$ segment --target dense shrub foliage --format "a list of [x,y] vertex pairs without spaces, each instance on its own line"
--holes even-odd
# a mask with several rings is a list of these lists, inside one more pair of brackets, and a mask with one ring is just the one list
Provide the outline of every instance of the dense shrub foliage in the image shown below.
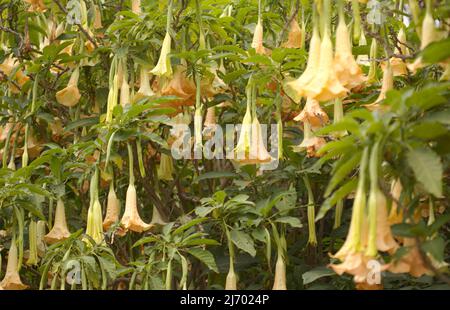
[[450,6],[447,0],[346,1],[316,0],[159,0],[0,0],[0,280],[0,289],[364,289],[450,288],[447,273],[449,225],[450,101]]

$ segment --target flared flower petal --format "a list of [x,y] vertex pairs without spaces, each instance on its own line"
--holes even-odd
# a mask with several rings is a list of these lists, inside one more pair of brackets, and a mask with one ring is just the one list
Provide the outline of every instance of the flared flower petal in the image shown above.
[[136,232],[142,232],[148,230],[153,226],[151,224],[147,224],[143,221],[139,215],[137,205],[137,195],[135,186],[131,183],[128,187],[126,195],[126,202],[125,211],[123,215],[121,220],[121,224],[126,230],[130,230]]
[[363,73],[361,69],[357,63],[352,53],[352,48],[348,28],[344,20],[341,17],[336,31],[336,50],[334,60],[334,67],[337,76],[342,85],[349,89],[351,89],[361,85],[367,80]]
[[5,290],[25,290],[28,286],[22,283],[18,270],[18,253],[16,244],[14,239],[13,239],[9,250],[7,266],[5,275],[3,279],[0,283],[0,287]]
[[76,105],[79,101],[81,97],[81,95],[78,88],[79,70],[77,67],[72,73],[72,74],[68,83],[67,87],[61,90],[56,93],[56,98],[57,102],[67,107],[72,107]]
[[303,34],[301,29],[298,23],[296,18],[294,17],[291,22],[290,24],[290,28],[287,41],[283,44],[283,47],[288,48],[301,48],[302,46],[302,40]]
[[293,119],[296,121],[308,122],[313,130],[320,128],[327,124],[329,120],[328,116],[325,112],[321,107],[318,101],[310,98],[308,98],[306,102],[305,106],[301,113]]
[[162,46],[161,53],[157,64],[151,72],[151,73],[155,75],[160,76],[170,77],[173,73],[171,65],[171,61],[169,55],[171,52],[171,38],[169,33],[167,32],[163,41]]
[[324,37],[323,37],[321,42],[319,66],[315,72],[313,72],[314,76],[312,80],[303,88],[307,98],[312,98],[321,102],[332,100],[332,99],[344,97],[348,91],[340,82],[333,67],[334,60],[333,59],[333,46],[330,37],[329,31],[325,31]]
[[57,201],[57,205],[55,215],[55,220],[52,228],[48,234],[44,236],[45,243],[51,244],[67,239],[70,235],[69,229],[68,229],[66,220],[64,202],[60,197]]

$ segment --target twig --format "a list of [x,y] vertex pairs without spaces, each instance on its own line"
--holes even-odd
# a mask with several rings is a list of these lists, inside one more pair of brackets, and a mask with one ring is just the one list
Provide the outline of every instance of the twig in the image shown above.
[[[98,48],[98,44],[97,43],[83,26],[79,23],[75,23],[75,24],[79,29],[86,37],[95,47],[96,48]],[[60,10],[66,14],[68,14],[68,13],[67,9],[63,6],[59,0],[53,0],[54,3],[58,6]]]
[[280,35],[277,40],[277,42],[276,46],[279,46],[288,28],[291,23],[296,17],[299,11],[300,5],[299,6],[300,2],[301,1],[297,0],[296,5],[296,7],[290,18],[288,19],[284,25]]

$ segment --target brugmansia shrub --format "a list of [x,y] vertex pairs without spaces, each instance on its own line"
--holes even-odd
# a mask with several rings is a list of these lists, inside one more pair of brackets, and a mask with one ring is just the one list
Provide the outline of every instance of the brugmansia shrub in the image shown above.
[[[240,0],[215,2],[198,0],[140,1],[58,0],[52,1],[0,0],[0,289],[274,289],[369,289],[448,288],[449,187],[450,91],[449,5],[444,1],[353,1],[336,0],[284,1]],[[225,125],[237,125],[230,132]]]

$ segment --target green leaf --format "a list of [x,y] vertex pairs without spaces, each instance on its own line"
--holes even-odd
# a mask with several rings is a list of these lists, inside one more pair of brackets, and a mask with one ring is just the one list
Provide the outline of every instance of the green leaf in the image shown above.
[[200,175],[194,179],[193,184],[197,183],[200,181],[209,179],[226,178],[234,178],[239,176],[239,175],[233,172],[221,171],[212,171]]
[[99,123],[99,118],[97,117],[91,117],[89,118],[85,118],[74,121],[69,123],[65,126],[64,131],[68,132],[69,131],[76,128],[80,127],[84,127],[91,126]]
[[212,270],[217,273],[219,272],[213,254],[207,250],[199,248],[192,248],[188,250],[187,251],[187,252],[202,262],[211,270]]
[[443,167],[439,156],[428,148],[419,148],[411,150],[407,154],[407,160],[409,165],[412,169],[414,173],[416,180],[430,193],[437,197],[442,197],[442,187]]
[[248,234],[238,230],[234,229],[232,230],[231,231],[231,239],[234,244],[240,249],[246,252],[252,256],[253,258],[256,254],[256,248],[255,250],[253,239]]
[[328,268],[324,267],[318,267],[306,272],[302,275],[303,283],[305,285],[313,282],[320,278],[335,275],[334,271]]
[[190,228],[191,227],[203,222],[207,220],[207,218],[197,218],[187,222],[188,223],[182,225],[173,231],[173,235],[176,235]]
[[280,223],[289,224],[291,227],[300,228],[302,227],[302,225],[299,218],[289,216],[286,216],[278,218],[274,221]]
[[448,131],[446,127],[439,123],[435,122],[424,121],[422,120],[417,124],[413,125],[411,129],[411,134],[419,138],[424,139],[432,139],[439,136],[446,134]]
[[423,62],[425,63],[437,63],[445,60],[449,58],[450,58],[450,38],[447,38],[447,39],[435,42],[433,42],[426,47],[421,53]]
[[446,242],[445,242],[443,238],[439,237],[438,237],[431,240],[425,241],[425,242],[421,244],[422,249],[426,252],[432,255],[434,259],[435,259],[439,262],[443,262],[444,260],[444,251]]
[[338,201],[343,199],[344,198],[354,190],[355,190],[357,186],[358,180],[359,179],[355,178],[351,180],[350,180],[333,193],[329,198],[325,200],[316,216],[316,221],[322,219],[325,215]]

